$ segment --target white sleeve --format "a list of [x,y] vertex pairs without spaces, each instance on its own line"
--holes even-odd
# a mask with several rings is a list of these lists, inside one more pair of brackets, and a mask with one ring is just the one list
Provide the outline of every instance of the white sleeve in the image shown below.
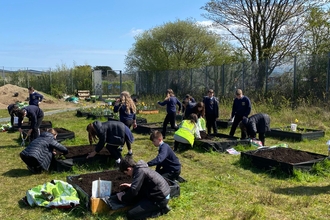
[[196,123],[195,126],[195,136],[200,139],[201,138],[200,133],[199,127]]

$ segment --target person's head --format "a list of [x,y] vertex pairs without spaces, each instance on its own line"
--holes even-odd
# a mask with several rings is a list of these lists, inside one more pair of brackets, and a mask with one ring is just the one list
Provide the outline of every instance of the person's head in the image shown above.
[[138,99],[137,98],[133,98],[133,101],[136,105],[138,103]]
[[58,134],[56,130],[52,128],[48,128],[46,131],[52,134],[53,134],[54,138],[56,139],[56,138]]
[[182,105],[185,107],[189,104],[189,100],[187,99],[186,99],[182,101]]
[[19,109],[19,106],[16,104],[14,104],[10,112],[10,115],[15,114],[16,116]]
[[242,121],[239,123],[239,127],[243,130],[247,130],[246,129],[248,122],[248,118],[247,117],[243,117]]
[[24,109],[17,109],[15,113],[18,118],[19,121],[23,121],[24,117],[27,115],[27,111]]
[[161,143],[163,140],[163,136],[161,132],[157,130],[156,130],[152,131],[152,132],[150,136],[150,139],[154,145],[155,146],[157,146],[158,147]]
[[208,95],[209,97],[213,97],[214,96],[214,92],[213,89],[209,89],[208,91]]
[[237,89],[235,93],[235,94],[238,99],[242,98],[243,94],[242,90],[241,89]]
[[199,113],[203,118],[205,114],[205,107],[203,102],[198,102],[195,107],[196,109],[195,113],[196,112]]
[[174,96],[174,93],[172,89],[167,89],[167,93],[166,91],[167,95],[172,96]]
[[193,123],[197,123],[198,119],[198,116],[195,114],[193,113],[188,116],[188,120],[189,120]]
[[125,103],[127,102],[127,100],[131,98],[130,93],[127,91],[123,91],[122,93],[121,91],[120,97],[121,101]]
[[34,88],[32,87],[28,87],[28,90],[30,94],[34,92]]
[[92,145],[92,143],[97,141],[98,140],[97,133],[94,127],[93,123],[91,123],[87,125],[86,130],[88,133],[88,137],[90,145]]
[[127,175],[132,177],[134,167],[136,164],[136,162],[134,161],[132,156],[126,156],[125,158],[121,160],[119,166],[119,170]]

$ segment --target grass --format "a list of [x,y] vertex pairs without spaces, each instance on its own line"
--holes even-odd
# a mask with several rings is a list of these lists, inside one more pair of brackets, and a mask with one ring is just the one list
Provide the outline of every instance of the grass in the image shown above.
[[[267,171],[259,170],[240,161],[240,156],[210,152],[204,152],[198,149],[191,149],[177,154],[182,164],[182,176],[189,181],[180,185],[181,195],[177,198],[172,199],[169,204],[172,209],[166,216],[159,217],[159,219],[226,219],[230,220],[251,219],[328,219],[330,215],[328,206],[330,198],[330,162],[319,163],[311,173],[296,171],[292,177],[277,171]],[[116,219],[120,220],[125,219],[125,213],[116,213],[110,217],[106,214],[93,215],[90,211],[83,207],[79,207],[69,210],[48,209],[36,207],[26,207],[19,202],[27,190],[33,187],[55,179],[66,180],[66,176],[103,170],[112,168],[112,163],[106,164],[96,164],[81,166],[75,166],[72,172],[59,173],[55,172],[31,175],[19,157],[19,153],[24,149],[19,146],[18,133],[10,133],[2,132],[0,136],[1,140],[0,149],[0,171],[1,175],[0,202],[0,219]],[[308,128],[328,130],[330,126],[330,114],[317,108],[299,109],[294,112],[288,109],[277,111],[258,105],[254,111],[268,112],[271,117],[271,127],[281,127],[289,125],[297,118],[299,121],[298,125]],[[46,116],[44,120],[51,121],[54,127],[62,127],[75,132],[76,139],[63,142],[67,147],[88,144],[86,129],[86,125],[92,121],[85,118],[77,118],[74,112],[65,112],[63,113]],[[280,143],[287,143],[289,147],[327,155],[326,142],[330,137],[327,132],[324,137],[317,140],[307,140],[300,142],[293,142],[289,140],[280,141],[276,139],[266,138],[266,144],[270,146]],[[134,134],[135,140],[132,146],[135,159],[148,161],[157,155],[157,148],[152,145],[148,135]],[[160,122],[166,117],[162,108],[158,115],[139,115],[146,118],[149,122]],[[222,106],[223,115],[229,115],[231,105]],[[173,139],[171,135],[167,135],[165,142],[173,146]],[[219,129],[220,133],[229,134],[229,129]],[[236,150],[247,150],[246,148],[239,146]],[[236,136],[240,135],[237,129]],[[127,148],[122,153],[126,154]]]

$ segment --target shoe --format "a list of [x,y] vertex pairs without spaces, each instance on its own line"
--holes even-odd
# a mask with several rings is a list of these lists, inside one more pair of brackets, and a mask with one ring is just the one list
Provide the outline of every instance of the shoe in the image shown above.
[[118,148],[119,153],[120,152],[124,149],[123,148],[122,146]]
[[28,170],[34,174],[38,174],[41,173],[37,171],[39,170],[37,170],[33,167],[27,166]]
[[162,215],[167,214],[171,209],[167,204],[165,207],[161,209],[161,211]]
[[129,153],[129,151],[125,156],[126,158],[126,156],[130,157],[133,156],[133,153]]

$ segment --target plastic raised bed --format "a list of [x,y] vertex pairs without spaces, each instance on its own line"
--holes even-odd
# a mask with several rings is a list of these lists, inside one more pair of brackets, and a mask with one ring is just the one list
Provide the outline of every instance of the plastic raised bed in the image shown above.
[[[42,129],[52,128],[52,122],[50,121],[42,121],[42,122],[39,128]],[[21,129],[30,129],[30,122],[23,122],[21,126]],[[17,129],[18,129],[17,125],[15,125],[14,128]]]
[[238,137],[234,137],[224,134],[219,133],[217,134],[213,134],[207,135],[209,136],[204,139],[199,139],[201,140],[196,139],[194,143],[194,147],[199,147],[205,149],[206,151],[210,151],[213,150],[221,153],[226,151],[228,149],[234,147],[238,145],[250,145],[250,141],[248,139],[242,140],[241,141]]
[[[133,130],[135,133],[144,134],[150,134],[152,131],[157,130],[162,131],[163,127],[163,122],[156,122],[154,123],[145,123],[137,124],[137,127]],[[174,130],[168,124],[167,127],[167,132],[173,132]]]
[[217,119],[216,122],[217,127],[220,128],[226,128],[231,127],[231,126],[233,122],[232,122],[227,119]]
[[[75,133],[64,128],[53,128],[58,134],[56,138],[57,141],[59,142],[63,141],[67,139],[73,139],[75,137]],[[40,131],[40,133],[44,132],[49,128],[41,128]]]
[[80,110],[77,110],[76,115],[78,117],[87,117],[88,116],[88,112],[84,112]]
[[[107,170],[109,171],[96,172],[78,175],[72,176],[67,176],[67,182],[71,184],[78,192],[81,202],[81,204],[86,204],[86,207],[90,207],[90,199],[92,192],[92,182],[99,179],[104,180],[112,181],[112,186],[111,195],[115,195],[116,193],[120,192],[120,184],[127,182],[127,183],[131,183],[132,179],[128,176],[121,172],[117,170]],[[180,196],[180,187],[177,183],[170,180],[166,179],[170,186],[171,190],[170,194],[171,198]]]
[[306,129],[298,127],[296,131],[291,131],[290,129],[292,128],[289,126],[282,128],[271,128],[271,131],[267,132],[266,135],[267,137],[271,137],[281,139],[281,140],[286,139],[290,139],[296,141],[301,141],[305,139],[317,139],[321,137],[324,137],[325,133],[323,130]]
[[274,168],[280,168],[284,173],[292,174],[294,169],[309,170],[311,169],[313,165],[328,158],[326,155],[317,154],[305,151],[297,150],[290,148],[277,147],[275,148],[261,148],[257,150],[241,152],[241,159],[247,159],[251,161],[252,165],[258,168],[268,170]]
[[[140,117],[136,117],[136,123],[139,124],[143,124],[147,123],[147,119]],[[118,119],[112,117],[108,117],[108,121],[118,121]]]

